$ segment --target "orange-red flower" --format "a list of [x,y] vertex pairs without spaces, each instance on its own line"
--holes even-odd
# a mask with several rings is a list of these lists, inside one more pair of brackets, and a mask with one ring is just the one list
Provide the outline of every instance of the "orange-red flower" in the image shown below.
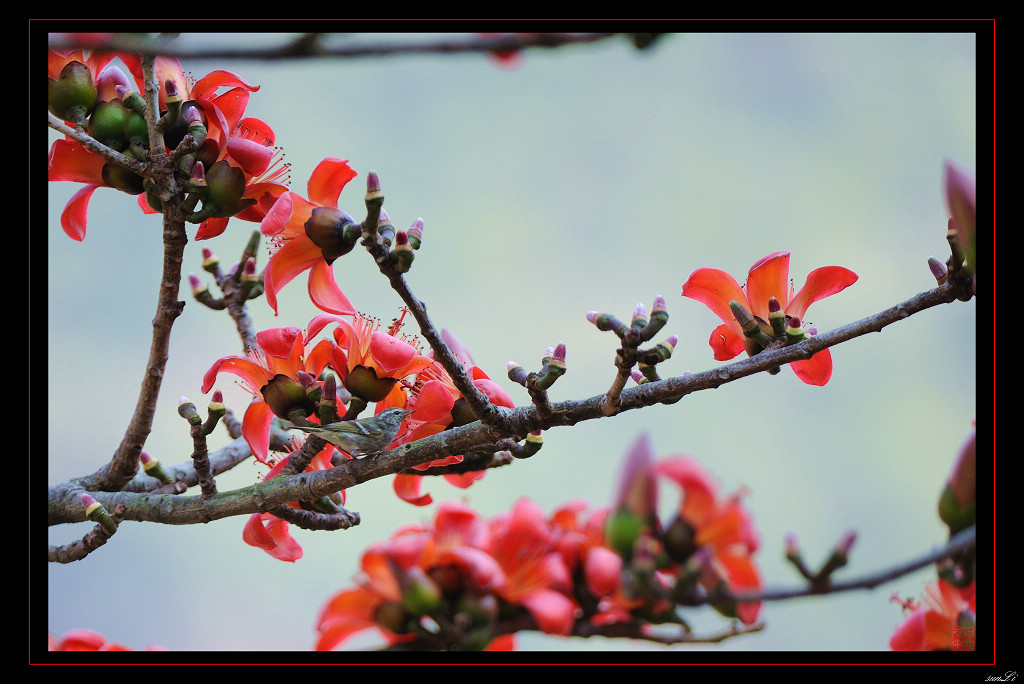
[[[438,363],[434,362],[420,371],[413,396],[409,399],[409,407],[415,410],[407,422],[409,429],[398,441],[402,443],[411,442],[446,430],[473,422],[476,418],[447,372]],[[475,365],[468,351],[459,339],[447,330],[441,330],[442,337],[461,363],[475,386],[495,405],[513,408],[515,403],[502,387],[490,379],[480,367]],[[396,494],[405,501],[418,506],[428,505],[432,500],[430,494],[420,494],[421,477],[416,475],[397,474],[394,483]],[[467,488],[485,475],[483,471],[460,474],[445,474],[445,480],[459,488]],[[462,462],[464,456],[460,454],[417,466],[416,470],[426,470],[431,467]]]
[[891,649],[898,651],[915,651],[950,650],[953,645],[955,630],[959,627],[974,627],[976,604],[974,583],[963,589],[958,588],[940,578],[926,585],[923,604],[910,603],[912,612],[891,636],[889,643]]
[[[816,301],[837,293],[856,282],[858,276],[847,268],[831,266],[816,269],[809,274],[803,287],[795,294],[789,275],[790,252],[777,251],[761,259],[751,267],[746,283],[741,287],[732,276],[718,269],[702,268],[695,270],[683,285],[682,295],[704,303],[725,322],[713,331],[709,341],[716,360],[730,360],[745,350],[750,357],[764,349],[758,343],[745,336],[730,307],[730,301],[737,302],[753,315],[764,332],[771,338],[773,330],[769,324],[769,300],[773,296],[781,306],[788,322],[806,322],[804,318],[809,306]],[[828,349],[824,349],[806,360],[794,361],[789,364],[799,379],[806,383],[820,386],[827,383],[832,373],[832,359]]]
[[319,309],[336,314],[355,314],[355,309],[335,282],[332,264],[334,260],[351,250],[358,238],[355,219],[338,208],[338,199],[343,188],[356,174],[347,161],[336,158],[325,158],[317,165],[308,182],[308,199],[288,190],[280,196],[261,223],[261,233],[271,237],[273,254],[264,274],[264,284],[268,303],[277,314],[277,294],[285,285],[302,272],[309,270],[308,288],[311,300]]
[[402,381],[416,375],[434,364],[429,357],[419,354],[417,348],[397,335],[397,329],[393,328],[387,332],[380,330],[379,320],[360,315],[352,322],[338,317],[333,333],[336,344],[332,351],[332,366],[339,374],[339,383],[364,403],[377,402],[377,412],[392,407],[405,408],[407,397]]
[[485,597],[506,584],[504,572],[489,552],[493,541],[486,522],[472,509],[461,503],[447,502],[439,507],[432,523],[407,525],[395,531],[390,538],[367,549],[361,559],[362,572],[356,587],[339,591],[322,608],[317,627],[320,634],[316,650],[332,650],[357,632],[373,628],[378,630],[390,644],[417,638],[415,629],[434,614],[451,620],[453,612],[463,614],[462,621],[479,622],[479,635],[470,646],[493,649],[508,646],[508,638],[496,639],[488,628],[496,616],[496,606],[489,607]]
[[[702,582],[707,583],[723,577],[731,591],[759,591],[763,586],[760,573],[752,557],[760,545],[759,536],[749,511],[742,505],[740,495],[720,497],[714,480],[693,456],[678,455],[664,458],[656,466],[657,472],[673,481],[681,487],[682,493],[677,520],[672,524],[685,526],[686,545],[692,549],[691,553],[701,549],[710,552],[708,559],[714,571],[702,574]],[[760,603],[743,602],[735,607],[736,616],[746,624],[753,624],[760,610]],[[671,528],[666,534],[673,537]],[[715,586],[705,586],[709,591]]]
[[321,314],[311,320],[305,332],[295,327],[272,328],[257,333],[257,349],[250,348],[248,357],[228,356],[217,360],[204,376],[202,392],[210,392],[220,372],[228,372],[240,377],[254,397],[243,418],[242,433],[254,455],[266,463],[269,446],[269,427],[274,415],[289,419],[295,410],[304,413],[303,418],[312,415],[314,407],[300,381],[299,372],[306,372],[316,379],[330,362],[333,345],[328,339],[312,344],[313,340],[328,323],[344,320],[339,317]]
[[279,148],[274,147],[275,135],[269,124],[257,118],[247,117],[237,122],[226,140],[218,142],[207,138],[197,154],[197,162],[203,162],[206,169],[206,180],[211,189],[220,176],[222,186],[230,186],[226,193],[230,201],[227,207],[220,207],[205,200],[202,210],[188,220],[195,222],[205,215],[196,234],[197,241],[223,234],[231,217],[260,224],[280,196],[288,191],[288,164],[283,163]]
[[572,590],[571,575],[556,544],[558,536],[552,529],[543,510],[529,498],[519,498],[509,513],[496,516],[489,521],[494,542],[490,552],[502,569],[508,581],[495,592],[509,603],[521,605],[528,610],[539,628],[546,633],[568,635],[574,626],[576,605],[568,595]]

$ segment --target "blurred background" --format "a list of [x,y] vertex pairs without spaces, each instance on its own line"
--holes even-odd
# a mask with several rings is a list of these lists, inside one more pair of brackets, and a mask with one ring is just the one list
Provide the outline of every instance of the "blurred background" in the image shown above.
[[[812,306],[810,319],[823,331],[863,318],[935,286],[926,257],[947,258],[943,166],[946,159],[976,169],[976,42],[973,33],[688,33],[667,35],[643,52],[622,38],[585,46],[528,51],[515,69],[500,68],[483,54],[401,56],[342,60],[182,60],[194,78],[225,68],[260,86],[245,112],[271,124],[291,166],[292,189],[305,196],[308,176],[324,156],[347,158],[359,175],[341,195],[340,206],[361,218],[367,171],[379,172],[389,214],[400,230],[422,216],[425,238],[407,280],[437,324],[460,337],[481,367],[523,405],[530,396],[504,376],[509,359],[535,370],[546,347],[566,342],[568,372],[549,392],[554,402],[603,394],[613,379],[616,338],[586,322],[585,312],[597,309],[628,318],[635,305],[665,295],[671,319],[661,334],[680,336],[672,359],[658,367],[662,377],[717,367],[706,340],[719,321],[704,305],[680,296],[681,285],[696,267],[722,268],[742,282],[753,262],[776,250],[789,250],[796,288],[814,267],[840,264],[860,274],[855,286]],[[461,498],[489,517],[526,495],[549,511],[573,498],[604,506],[614,494],[621,458],[644,430],[659,454],[696,455],[728,492],[744,486],[764,543],[758,558],[768,588],[797,586],[799,579],[783,558],[783,535],[795,530],[810,564],[821,563],[846,530],[858,532],[850,563],[836,578],[861,576],[923,553],[946,539],[935,505],[950,465],[975,416],[976,304],[945,305],[833,348],[834,376],[825,388],[803,385],[788,368],[689,396],[681,401],[547,432],[537,456],[494,471],[466,491],[426,479],[434,504],[419,509],[396,498],[390,477],[348,491],[348,507],[363,517],[353,530],[329,533],[291,529],[305,556],[291,565],[242,543],[242,517],[183,527],[127,522],[107,545],[76,564],[48,564],[48,632],[90,628],[135,650],[154,644],[174,650],[310,650],[322,603],[354,580],[361,550],[405,522],[429,520],[439,501]],[[91,473],[112,455],[132,414],[148,350],[161,264],[160,218],[141,215],[132,196],[101,188],[92,198],[85,241],[71,241],[60,228],[59,215],[79,184],[48,184],[48,482]],[[870,591],[765,604],[765,630],[710,646],[664,646],[634,641],[519,635],[522,650],[716,651],[884,651],[903,614],[889,596],[917,597],[935,573],[925,569]],[[155,427],[145,449],[167,464],[188,460],[192,442],[175,406],[183,394],[203,407],[202,375],[218,358],[242,351],[230,318],[194,303],[186,277],[179,297],[189,303],[176,324]],[[390,322],[403,304],[358,248],[334,264],[338,284],[360,310]],[[283,289],[277,318],[261,298],[249,306],[256,328],[305,325],[317,311],[307,299],[304,275]],[[210,247],[229,266],[258,225],[233,219],[222,236],[186,246],[184,271],[201,274],[201,248]],[[280,45],[290,34],[183,34],[180,47]],[[221,491],[256,482],[266,470],[249,461],[217,479]],[[687,613],[701,634],[718,633],[727,622],[707,607]],[[357,34],[342,39],[367,43],[425,41],[430,34]],[[225,374],[217,384],[240,417],[250,397]],[[87,523],[50,528],[50,544],[69,543],[91,528]],[[211,451],[230,441],[220,429],[210,439]],[[665,489],[661,503],[670,510],[677,492]]]

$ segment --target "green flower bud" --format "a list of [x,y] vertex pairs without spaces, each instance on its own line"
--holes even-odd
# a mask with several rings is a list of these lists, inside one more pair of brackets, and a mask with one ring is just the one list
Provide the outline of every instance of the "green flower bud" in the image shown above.
[[441,590],[420,568],[413,566],[406,572],[406,576],[403,581],[402,596],[402,604],[404,608],[414,615],[430,614],[437,608],[441,600]]
[[99,96],[89,68],[80,62],[72,61],[64,66],[58,80],[48,79],[48,110],[62,120],[84,125],[87,117],[94,109]]
[[88,134],[102,144],[119,151],[128,146],[128,139],[125,133],[125,125],[129,116],[129,112],[120,100],[116,99],[97,103],[89,119],[88,128]]
[[85,509],[85,514],[88,520],[98,523],[110,536],[117,531],[117,524],[102,505],[91,496],[87,494],[82,494],[81,498],[81,502]]
[[[128,194],[137,195],[145,192],[145,181],[143,177],[130,170],[116,164],[106,163],[101,170],[101,176],[106,184]],[[125,149],[121,152],[127,157],[136,158],[130,149]]]
[[203,200],[202,220],[212,217],[231,217],[256,204],[256,199],[243,198],[246,182],[244,172],[239,168],[232,166],[225,160],[221,160],[208,169],[205,175],[207,187],[207,193]]
[[640,536],[649,529],[647,518],[633,513],[626,509],[619,509],[609,514],[605,527],[605,535],[606,543],[617,553],[625,559],[630,559],[634,545]]

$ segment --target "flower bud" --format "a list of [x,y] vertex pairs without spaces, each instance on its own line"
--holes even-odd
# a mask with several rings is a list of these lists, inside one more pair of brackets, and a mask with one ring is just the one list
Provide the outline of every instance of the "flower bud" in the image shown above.
[[85,125],[86,117],[93,111],[98,99],[98,92],[92,78],[91,72],[87,66],[77,61],[71,61],[64,66],[58,80],[48,79],[48,107],[50,112],[65,121],[69,121],[76,125]]
[[599,330],[606,331],[611,330],[620,336],[626,331],[626,325],[620,321],[615,317],[611,315],[596,311],[591,311],[586,314],[587,320],[594,324]]
[[395,246],[391,254],[391,258],[395,261],[396,269],[401,273],[409,272],[414,257],[414,253],[410,244],[407,234],[403,231],[399,231],[395,237]]
[[421,244],[424,225],[422,218],[417,218],[407,231],[410,244],[414,250],[418,250]]
[[768,309],[769,313],[769,322],[773,331],[775,338],[782,338],[785,334],[786,323],[785,318],[785,314],[778,300],[773,295],[769,299]]
[[190,423],[191,426],[199,425],[203,422],[194,404],[186,397],[183,396],[179,398],[178,413]]
[[367,173],[367,192],[364,198],[365,202],[382,201],[384,196],[380,184],[378,174],[372,170]]
[[120,100],[114,99],[107,101],[102,101],[97,103],[90,117],[87,130],[89,135],[102,144],[115,150],[119,151],[128,146],[128,139],[125,134],[125,124],[128,118],[129,112]]
[[82,494],[81,498],[81,502],[85,509],[85,514],[88,520],[98,523],[108,535],[114,534],[117,530],[117,524],[102,505],[91,496],[87,494]]
[[933,256],[928,256],[928,266],[933,276],[940,285],[946,281],[948,273],[947,268],[942,262]]
[[209,292],[207,287],[194,273],[189,273],[188,276],[192,293],[195,298],[199,299],[201,295]]
[[957,455],[938,503],[939,517],[949,528],[952,535],[976,523],[976,430],[972,429]]
[[198,109],[194,107],[187,109],[186,120],[188,134],[193,137],[197,146],[202,145],[206,138],[207,130]]
[[638,303],[635,307],[631,318],[630,327],[635,328],[643,328],[647,325],[648,321],[646,309],[642,303]]
[[665,299],[662,295],[657,295],[654,300],[649,320],[644,330],[643,341],[649,340],[659,331],[664,327],[668,320],[668,316]]
[[240,168],[233,166],[226,160],[221,160],[212,165],[206,172],[207,193],[203,200],[203,209],[200,216],[189,218],[193,222],[200,222],[195,219],[203,220],[213,217],[225,218],[233,216],[254,205],[258,201],[250,198],[243,198],[246,182],[244,172]]
[[509,379],[518,384],[524,385],[528,376],[528,372],[514,361],[509,361],[507,364],[507,375]]
[[209,247],[203,247],[203,269],[209,273],[213,273],[220,264],[220,260],[217,257]]
[[377,229],[382,241],[386,247],[390,247],[395,236],[395,229],[386,210],[382,208],[380,212],[377,225]]
[[729,304],[731,312],[741,327],[744,335],[750,341],[760,346],[761,349],[753,348],[753,350],[748,342],[747,346],[748,354],[752,355],[771,344],[771,339],[761,328],[757,320],[748,312],[744,306],[733,299]]
[[146,474],[159,480],[165,484],[171,484],[175,482],[173,478],[166,474],[159,463],[158,459],[143,451],[140,457],[143,467],[143,469]]

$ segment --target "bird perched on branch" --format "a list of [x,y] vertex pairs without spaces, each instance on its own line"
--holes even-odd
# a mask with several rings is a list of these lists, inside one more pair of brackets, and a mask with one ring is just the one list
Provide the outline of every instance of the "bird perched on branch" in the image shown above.
[[389,408],[374,416],[358,420],[340,421],[321,426],[306,426],[294,425],[290,427],[319,437],[354,456],[352,457],[374,455],[385,450],[394,439],[403,421],[413,411],[399,408]]

